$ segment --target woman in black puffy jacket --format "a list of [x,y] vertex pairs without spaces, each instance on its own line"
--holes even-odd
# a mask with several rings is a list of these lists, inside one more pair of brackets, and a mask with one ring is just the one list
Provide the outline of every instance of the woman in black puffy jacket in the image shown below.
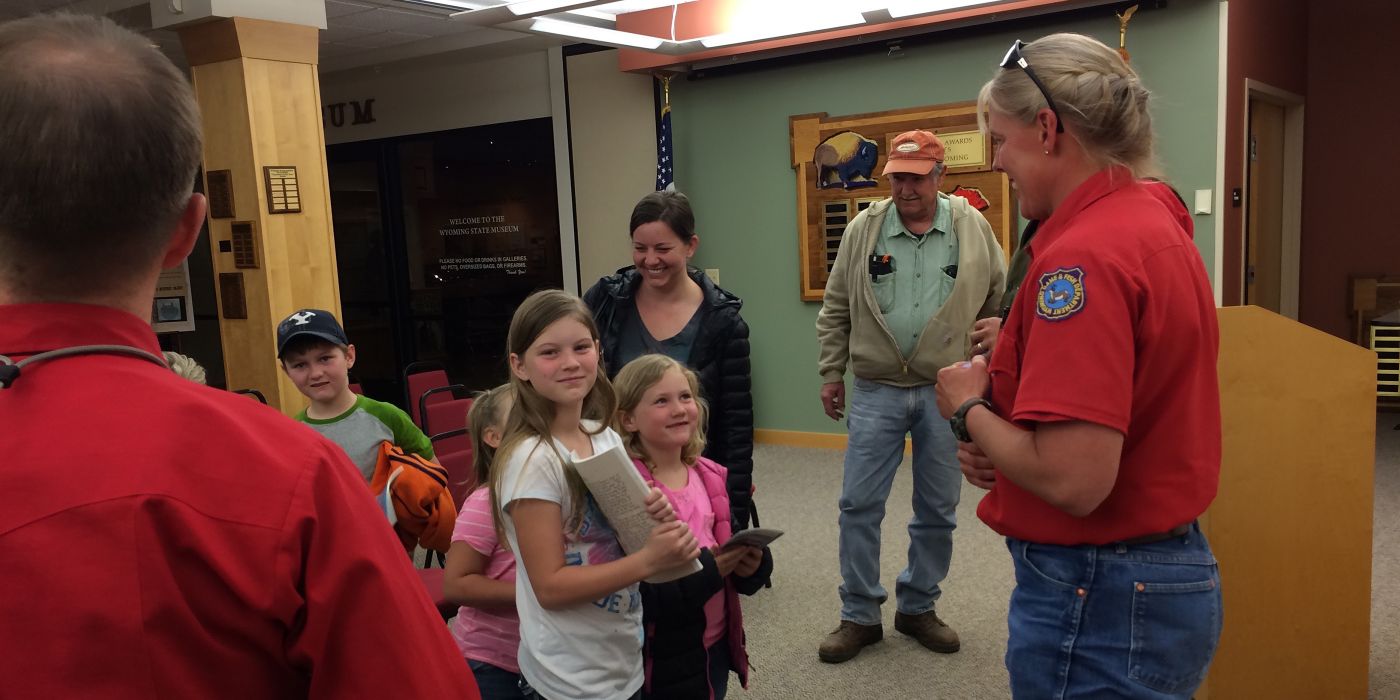
[[654,351],[668,355],[692,368],[699,375],[702,391],[710,407],[704,455],[726,467],[734,531],[748,527],[751,510],[753,423],[748,327],[740,315],[741,299],[716,285],[688,262],[699,245],[689,200],[680,192],[660,191],[645,196],[633,210],[630,223],[634,265],[602,278],[585,293],[584,300],[594,314],[602,337],[603,357],[611,378],[630,360]]

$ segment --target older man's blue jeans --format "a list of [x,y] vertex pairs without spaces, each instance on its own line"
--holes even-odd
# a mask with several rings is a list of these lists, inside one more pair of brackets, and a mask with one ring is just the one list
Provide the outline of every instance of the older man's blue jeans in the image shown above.
[[1149,544],[1096,546],[1055,546],[1008,539],[1017,579],[1008,614],[1009,637],[1006,658],[1013,697],[1019,700],[1064,700],[1098,698],[1131,698],[1143,700],[1189,700],[1203,679],[1217,645],[1222,625],[1222,603],[1218,566],[1205,538],[1194,525],[1186,535]]
[[956,456],[956,441],[946,420],[938,414],[933,385],[903,388],[855,378],[848,402],[848,444],[845,457],[839,521],[839,554],[841,575],[842,619],[867,626],[881,623],[880,607],[888,595],[880,580],[881,523],[896,471],[903,460],[906,433],[913,438],[913,516],[908,525],[909,543],[906,568],[897,576],[895,590],[897,611],[914,616],[932,609],[941,592],[939,585],[948,573],[962,479]]

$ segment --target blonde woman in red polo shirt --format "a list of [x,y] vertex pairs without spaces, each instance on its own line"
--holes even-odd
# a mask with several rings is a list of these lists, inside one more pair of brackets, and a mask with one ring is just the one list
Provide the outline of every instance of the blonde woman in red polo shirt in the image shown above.
[[967,481],[990,491],[977,508],[980,519],[1007,538],[1017,577],[1010,604],[1007,664],[1016,698],[1189,698],[1204,676],[1218,640],[1222,617],[1218,567],[1196,520],[1216,494],[1220,457],[1220,415],[1216,365],[1218,334],[1212,291],[1183,207],[1164,186],[1140,181],[1157,174],[1147,90],[1114,50],[1088,37],[1058,33],[1024,45],[1017,41],[979,97],[979,112],[997,150],[995,164],[1017,188],[1021,215],[1043,221],[1030,247],[1032,264],[991,356],[949,366],[938,375],[937,401],[960,441],[959,459]]

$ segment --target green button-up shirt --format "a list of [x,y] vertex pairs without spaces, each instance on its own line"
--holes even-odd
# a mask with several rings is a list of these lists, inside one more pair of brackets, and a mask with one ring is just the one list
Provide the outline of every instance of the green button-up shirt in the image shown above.
[[930,318],[944,303],[952,291],[955,279],[949,268],[956,265],[959,259],[957,235],[952,231],[951,209],[945,194],[940,193],[931,228],[917,236],[907,229],[893,205],[885,218],[881,232],[875,244],[873,255],[892,255],[894,272],[872,281],[875,296],[887,326],[894,336],[904,358],[912,357],[920,335]]
[[1031,260],[1031,256],[1028,246],[1039,226],[1039,221],[1031,220],[1023,231],[1018,246],[1009,262],[1006,281],[1006,289],[1004,293],[1000,314],[1004,322],[1007,317],[1021,288]]

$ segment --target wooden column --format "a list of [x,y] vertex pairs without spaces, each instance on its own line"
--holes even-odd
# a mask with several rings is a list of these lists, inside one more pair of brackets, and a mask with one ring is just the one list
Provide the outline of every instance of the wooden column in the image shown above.
[[[211,201],[209,227],[226,375],[229,389],[253,388],[263,393],[271,404],[290,416],[308,403],[277,365],[274,326],[286,315],[302,307],[328,309],[340,316],[340,300],[332,226],[317,66],[318,30],[314,27],[235,17],[180,28],[203,120],[206,189]],[[287,182],[274,178],[287,172],[267,169],[295,168],[295,195]]]

